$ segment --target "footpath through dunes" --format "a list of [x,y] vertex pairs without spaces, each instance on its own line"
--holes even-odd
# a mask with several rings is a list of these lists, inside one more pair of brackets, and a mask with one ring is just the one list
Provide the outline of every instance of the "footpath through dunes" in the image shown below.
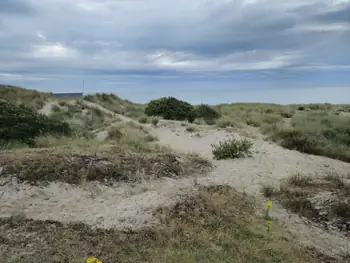
[[[257,200],[263,207],[267,200],[263,197],[261,189],[265,185],[274,185],[277,189],[282,180],[298,173],[305,175],[315,176],[324,175],[328,173],[335,173],[341,175],[346,175],[350,170],[350,164],[325,157],[309,155],[283,148],[273,143],[263,140],[259,134],[254,137],[259,139],[250,139],[254,144],[253,156],[249,158],[230,160],[224,160],[216,161],[212,159],[212,149],[211,145],[228,138],[242,139],[239,134],[231,133],[221,129],[216,129],[211,127],[201,126],[199,133],[191,133],[187,131],[185,127],[176,122],[160,121],[160,127],[155,130],[155,134],[161,142],[170,146],[174,149],[181,152],[195,152],[212,160],[214,165],[215,167],[209,175],[205,177],[198,177],[195,183],[203,185],[228,185],[242,192],[242,185],[248,186],[245,191],[250,195],[255,196]],[[350,239],[336,231],[325,231],[318,226],[302,218],[295,214],[290,213],[276,202],[270,214],[281,224],[293,233],[305,244],[309,244],[315,247],[327,255],[338,255],[344,253],[344,249],[349,249],[349,245]]]

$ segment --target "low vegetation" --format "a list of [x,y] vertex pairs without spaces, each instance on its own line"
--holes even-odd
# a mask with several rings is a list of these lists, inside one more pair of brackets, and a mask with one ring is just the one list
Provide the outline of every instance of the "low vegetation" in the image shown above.
[[54,97],[52,93],[48,93],[40,92],[36,90],[31,90],[13,86],[9,85],[0,85],[0,99],[4,100],[10,103],[18,105],[23,104],[36,110],[40,109],[44,106],[45,102]]
[[139,104],[134,103],[128,100],[124,100],[120,98],[114,94],[98,93],[90,95],[88,95],[84,96],[84,100],[99,104],[100,105],[109,110],[118,114],[125,115],[125,116],[137,119],[138,118],[144,117],[144,113],[145,105]]
[[31,108],[27,107],[22,104],[18,106],[7,102],[0,102],[0,144],[5,145],[14,141],[26,144],[32,146],[34,145],[35,138],[41,135],[49,134],[60,135],[68,135],[71,133],[71,129],[67,123],[57,120],[52,119],[46,116],[34,112]]
[[311,154],[319,155],[350,162],[350,105],[315,104],[303,105],[289,105],[285,106],[273,104],[245,103],[235,103],[233,104],[221,104],[214,107],[219,113],[222,116],[215,122],[217,126],[224,128],[228,126],[237,127],[243,127],[247,125],[259,128],[262,133],[266,135],[268,139],[275,141],[285,148],[292,149]]
[[335,174],[328,174],[324,176],[306,176],[299,174],[297,174],[292,176],[281,185],[279,190],[264,190],[266,196],[273,197],[284,206],[291,211],[299,214],[318,224],[325,229],[337,230],[348,236],[350,232],[350,227],[349,223],[350,217],[350,175],[342,176]]
[[212,145],[213,149],[212,153],[213,153],[215,159],[219,160],[222,159],[230,159],[239,158],[250,157],[252,154],[251,150],[253,146],[253,143],[246,139],[239,140],[233,139],[229,139],[220,142],[216,145]]
[[15,176],[22,181],[33,183],[59,181],[74,184],[80,184],[87,181],[96,181],[112,183],[121,181],[134,182],[143,179],[154,179],[162,177],[175,177],[187,175],[195,170],[205,172],[210,168],[210,163],[198,157],[188,156],[178,156],[174,154],[154,151],[146,154],[130,150],[126,150],[117,146],[102,146],[96,145],[96,148],[70,147],[49,148],[41,149],[17,149],[4,153],[0,153],[0,167],[4,168],[0,176]]
[[166,97],[150,101],[147,106],[144,113],[148,116],[158,116],[168,120],[178,120],[180,121],[187,120],[192,123],[196,117],[195,114],[194,107],[188,103],[177,99],[172,97],[164,98]]
[[350,115],[337,115],[331,112],[310,112],[305,114],[299,115],[292,118],[289,126],[278,125],[274,125],[270,133],[270,138],[279,143],[284,147],[296,150],[310,154],[320,155],[348,162],[350,162]]
[[216,110],[208,105],[202,104],[198,106],[194,106],[185,101],[179,100],[173,97],[165,97],[150,101],[145,109],[145,114],[148,116],[158,116],[168,120],[177,120],[182,121],[186,120],[192,124],[196,119],[200,119],[204,120],[208,124],[213,124],[220,115]]
[[87,258],[93,256],[104,262],[181,262],[185,263],[196,262],[223,262],[266,263],[275,262],[296,263],[337,262],[325,258],[311,250],[296,246],[297,242],[276,223],[269,234],[266,230],[266,223],[258,213],[252,201],[247,197],[237,193],[232,189],[226,186],[217,186],[201,189],[197,195],[185,198],[171,208],[159,208],[155,215],[158,218],[160,225],[138,231],[119,232],[115,230],[92,229],[88,226],[81,224],[70,224],[66,225],[51,221],[36,221],[15,217],[7,219],[0,219],[0,232],[2,247],[2,260],[6,262],[19,263],[44,262],[86,262]]

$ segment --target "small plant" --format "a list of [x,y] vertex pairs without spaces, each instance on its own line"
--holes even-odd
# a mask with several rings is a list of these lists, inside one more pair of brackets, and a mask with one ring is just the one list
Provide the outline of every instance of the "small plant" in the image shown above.
[[159,118],[155,118],[155,117],[151,119],[151,121],[152,125],[156,127],[159,122]]
[[269,185],[264,185],[262,189],[262,194],[266,197],[272,197],[275,193],[275,188],[273,186]]
[[272,222],[270,219],[267,223],[267,232],[270,233],[272,226]]
[[244,185],[242,186],[243,192],[244,196],[246,194],[245,189],[246,189],[246,185]]
[[284,111],[280,113],[281,116],[285,118],[292,118],[293,117],[293,113],[291,112]]
[[143,116],[144,117],[139,118],[138,122],[139,120],[139,123],[145,124],[149,122],[148,121],[147,117]]
[[212,144],[213,150],[212,152],[216,160],[225,159],[230,159],[239,158],[250,157],[252,154],[251,149],[253,145],[253,143],[246,139],[240,140],[231,139],[223,141],[222,141],[217,145]]
[[269,216],[269,212],[272,207],[272,201],[271,203],[270,201],[266,203],[267,208],[266,211],[265,215],[265,219],[270,221],[271,219],[270,214]]
[[60,107],[56,105],[53,105],[51,109],[52,109],[53,112],[60,112]]
[[191,133],[196,131],[196,128],[192,126],[190,126],[186,128],[186,131],[191,132]]

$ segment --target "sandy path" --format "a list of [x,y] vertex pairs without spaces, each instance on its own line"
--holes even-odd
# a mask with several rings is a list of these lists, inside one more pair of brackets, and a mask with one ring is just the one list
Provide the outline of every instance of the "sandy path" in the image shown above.
[[[73,187],[69,185],[58,183],[51,184],[47,187],[37,187],[21,184],[17,184],[15,180],[10,183],[0,185],[0,210],[3,218],[18,213],[22,213],[27,217],[35,219],[49,219],[64,222],[83,222],[96,227],[112,228],[132,228],[136,229],[156,222],[152,215],[153,209],[160,205],[169,205],[177,201],[179,196],[184,193],[194,193],[196,188],[193,178],[184,178],[179,180],[165,179],[149,183],[146,190],[130,195],[131,192],[139,190],[126,185],[111,187],[91,183],[81,187]],[[317,172],[332,171],[343,173],[349,170],[350,164],[323,157],[307,155],[294,151],[287,150],[276,145],[259,139],[253,140],[255,151],[252,158],[222,161],[213,161],[216,167],[209,175],[197,178],[196,183],[205,185],[220,184],[226,184],[240,190],[243,184],[247,185],[246,191],[257,198],[258,203],[264,204],[265,200],[260,193],[261,185],[265,183],[279,184],[279,180],[297,172],[308,173],[312,174]],[[158,128],[153,130],[163,144],[168,144],[174,149],[181,152],[196,152],[212,160],[211,144],[232,136],[239,138],[238,134],[231,134],[225,131],[206,128],[201,128],[201,139],[188,132],[176,122],[161,121]],[[307,225],[297,216],[288,214],[285,210],[277,205],[273,206],[272,215],[290,230],[299,236],[302,242],[309,242],[328,254],[337,253],[349,244],[348,240],[337,234],[324,231],[312,225]]]
[[47,116],[51,115],[52,111],[52,108],[53,106],[58,104],[58,102],[56,101],[49,101],[47,102],[46,102],[44,106],[37,112],[39,113]]

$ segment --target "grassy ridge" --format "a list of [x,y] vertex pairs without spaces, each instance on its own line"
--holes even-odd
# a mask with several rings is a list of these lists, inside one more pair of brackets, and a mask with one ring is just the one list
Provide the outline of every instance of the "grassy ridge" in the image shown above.
[[16,104],[23,104],[27,106],[29,106],[37,110],[43,107],[46,101],[53,98],[53,94],[52,93],[48,93],[40,92],[35,90],[31,90],[13,86],[7,85],[0,85],[0,99],[6,100],[8,102]]

